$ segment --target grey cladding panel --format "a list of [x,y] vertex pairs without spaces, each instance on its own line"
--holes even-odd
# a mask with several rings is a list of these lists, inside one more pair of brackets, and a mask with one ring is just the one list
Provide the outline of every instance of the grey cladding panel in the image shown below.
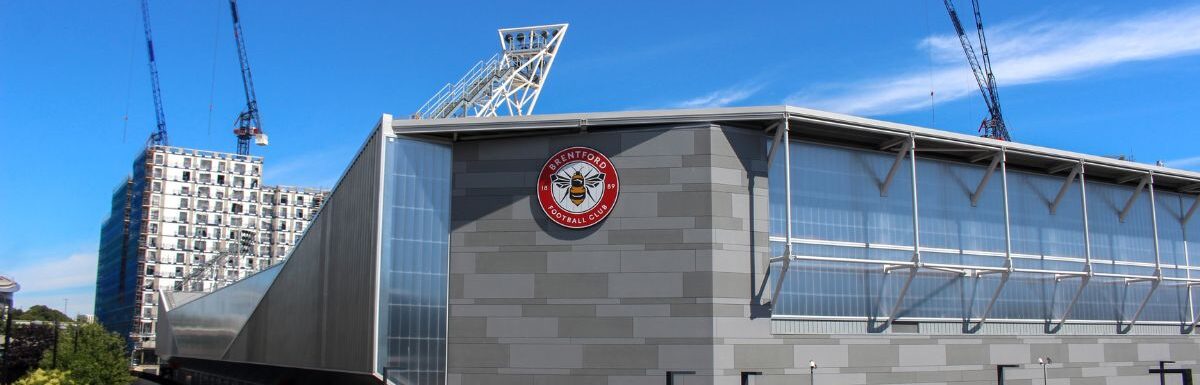
[[367,143],[334,190],[318,215],[283,267],[278,277],[226,355],[227,360],[366,373],[372,373],[375,279],[373,271],[377,259],[378,219],[381,155],[381,136],[377,131]]

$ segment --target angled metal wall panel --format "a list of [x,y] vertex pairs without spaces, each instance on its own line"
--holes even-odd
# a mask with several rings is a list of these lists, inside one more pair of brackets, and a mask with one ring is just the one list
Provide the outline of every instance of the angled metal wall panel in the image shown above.
[[[375,301],[375,270],[378,258],[378,218],[382,153],[382,133],[377,129],[357,155],[300,241],[283,264],[188,303],[168,313],[179,357],[186,357],[369,374],[373,372]],[[247,315],[244,325],[235,330],[197,328],[191,325],[202,325],[206,319],[233,320]],[[226,306],[237,298],[248,298],[251,291],[262,296],[256,307],[234,309]],[[263,278],[265,286],[252,281],[271,271],[277,276]],[[199,309],[210,309],[216,314],[205,314]],[[226,341],[219,349],[216,342]]]
[[167,312],[167,318],[171,321],[165,333],[172,336],[177,344],[170,354],[197,358],[220,359],[227,349],[241,330],[278,274],[281,266],[277,265],[240,281],[223,290],[216,291],[202,298]]

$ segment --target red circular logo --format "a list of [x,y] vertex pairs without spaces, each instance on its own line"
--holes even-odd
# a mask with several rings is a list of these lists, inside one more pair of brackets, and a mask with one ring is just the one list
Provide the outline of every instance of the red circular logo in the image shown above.
[[613,210],[618,196],[619,182],[615,168],[609,159],[598,151],[585,147],[570,147],[560,151],[547,160],[540,173],[537,184],[537,193],[539,204],[548,217],[553,221],[564,227],[575,229],[587,228],[600,222]]

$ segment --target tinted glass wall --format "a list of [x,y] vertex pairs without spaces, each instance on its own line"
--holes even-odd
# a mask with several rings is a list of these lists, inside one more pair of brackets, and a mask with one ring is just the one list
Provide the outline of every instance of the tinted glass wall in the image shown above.
[[378,368],[392,383],[409,385],[442,384],[445,380],[447,286],[451,182],[451,149],[449,145],[404,138],[388,138],[385,151],[382,247],[380,266],[380,293],[378,357]]
[[[986,274],[979,277],[921,268],[898,308],[893,309],[910,270],[902,267],[887,274],[881,261],[912,261],[914,243],[913,192],[909,161],[906,157],[884,197],[880,188],[896,158],[895,154],[796,142],[791,144],[791,224],[785,222],[784,156],[776,158],[770,169],[771,243],[773,255],[783,255],[787,226],[791,226],[793,255],[817,257],[792,261],[773,314],[788,316],[882,318],[894,313],[898,317],[961,319],[980,317],[1000,285],[1002,274]],[[968,164],[918,158],[916,169],[921,257],[924,262],[986,269],[1006,266],[1006,244],[1004,192],[999,168],[973,205],[970,197],[987,170],[987,162]],[[1043,273],[1013,273],[997,298],[989,319],[1030,320],[1062,319],[1078,291],[1078,299],[1068,317],[1074,320],[1129,321],[1145,301],[1140,320],[1178,323],[1192,319],[1186,283],[1164,279],[1152,293],[1154,282],[1095,276],[1079,291],[1082,279]],[[1013,267],[1049,271],[1084,272],[1086,259],[1083,195],[1077,178],[1052,214],[1050,207],[1066,177],[1009,170],[1007,177]],[[1133,186],[1088,181],[1085,188],[1093,272],[1153,277],[1156,258],[1150,194],[1143,190],[1122,222],[1118,215],[1134,191]],[[1193,278],[1186,250],[1200,250],[1196,240],[1185,241],[1187,234],[1200,234],[1200,220],[1186,225],[1180,220],[1195,198],[1156,190],[1155,205],[1158,229],[1158,255],[1164,277]],[[772,276],[778,277],[780,264],[776,262]]]

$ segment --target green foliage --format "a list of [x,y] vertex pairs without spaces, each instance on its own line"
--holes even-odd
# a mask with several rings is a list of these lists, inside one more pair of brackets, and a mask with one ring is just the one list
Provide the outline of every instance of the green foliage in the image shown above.
[[18,310],[14,310],[14,319],[18,320],[41,321],[55,321],[66,322],[72,320],[67,315],[55,309],[42,305],[35,305],[24,311]]
[[[128,355],[125,351],[125,342],[118,334],[109,332],[97,323],[72,326],[61,331],[59,335],[57,363],[56,369],[61,369],[70,372],[70,378],[78,384],[87,385],[127,384],[134,380],[129,371]],[[43,356],[40,367],[48,368],[54,366],[53,351],[46,351]]]
[[54,331],[53,325],[47,324],[28,324],[26,325],[13,325],[11,340],[11,350],[8,357],[8,378],[0,379],[4,383],[13,381],[35,368],[45,352],[53,345]]
[[39,369],[30,373],[13,383],[13,385],[75,385],[79,383],[70,378],[70,372],[58,370],[48,370]]

